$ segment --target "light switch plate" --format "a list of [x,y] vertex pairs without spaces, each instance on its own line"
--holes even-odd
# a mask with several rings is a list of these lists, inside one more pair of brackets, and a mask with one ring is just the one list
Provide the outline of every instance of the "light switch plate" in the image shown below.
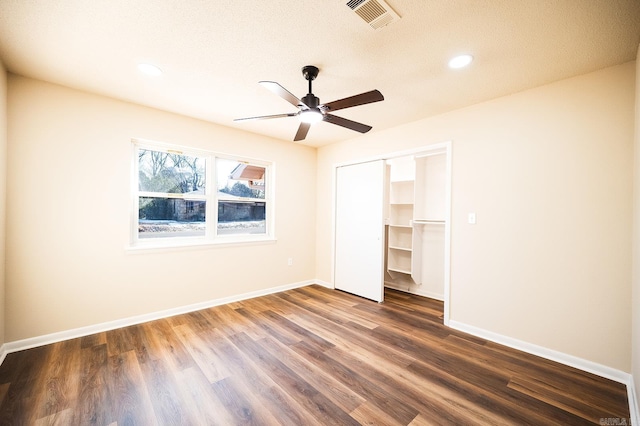
[[468,216],[468,223],[471,224],[476,224],[476,214],[474,213],[469,213]]

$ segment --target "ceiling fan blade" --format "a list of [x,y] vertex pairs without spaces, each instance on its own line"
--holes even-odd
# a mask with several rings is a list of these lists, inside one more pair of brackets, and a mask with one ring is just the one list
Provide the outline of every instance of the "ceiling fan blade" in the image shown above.
[[297,107],[304,105],[301,100],[287,90],[278,83],[271,81],[260,81],[259,83],[264,87],[287,101],[293,105]]
[[298,113],[284,113],[286,114],[281,114],[262,116],[250,117],[234,119],[233,121],[243,121],[256,120],[269,119],[287,117],[292,117],[298,115]]
[[309,123],[301,122],[297,132],[294,138],[294,141],[298,141],[303,140],[305,139],[310,128],[310,124]]
[[384,98],[380,91],[376,90],[367,92],[338,100],[330,102],[321,106],[325,108],[329,111],[336,111],[341,109],[348,108],[356,106],[380,101],[384,100]]
[[365,133],[372,129],[372,127],[361,123],[350,120],[330,114],[326,114],[324,117],[324,121],[340,126],[362,133]]

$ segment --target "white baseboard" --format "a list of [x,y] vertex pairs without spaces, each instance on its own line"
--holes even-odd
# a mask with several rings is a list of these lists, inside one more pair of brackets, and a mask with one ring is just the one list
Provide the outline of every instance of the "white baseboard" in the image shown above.
[[629,380],[627,384],[627,390],[629,402],[630,417],[632,425],[640,425],[640,411],[638,405],[638,395],[633,376],[630,375]]
[[317,283],[323,285],[315,280],[310,280],[241,294],[170,309],[151,313],[73,329],[6,343],[0,347],[0,365],[3,362],[7,354],[36,347],[106,331],[138,324],[217,306],[297,288]]
[[636,395],[637,395],[633,378],[631,374],[600,364],[564,353],[515,339],[479,328],[452,320],[449,320],[449,326],[454,329],[531,354],[582,370],[597,375],[626,385],[627,389],[629,408],[630,412],[631,424],[640,425],[640,421]]
[[320,285],[329,289],[335,289],[335,288],[334,284],[324,281],[317,279],[315,279],[315,284],[316,284]]
[[3,363],[5,358],[8,353],[7,349],[6,348],[6,344],[2,344],[4,345],[0,346],[0,365]]
[[448,324],[452,328],[481,338],[554,361],[624,384],[629,382],[630,374],[610,367],[587,360],[550,349],[506,336],[452,320]]
[[385,281],[384,285],[389,288],[404,292],[421,296],[441,301],[444,301],[444,295],[442,294],[422,290],[421,287],[409,288],[405,285],[401,285],[387,281]]

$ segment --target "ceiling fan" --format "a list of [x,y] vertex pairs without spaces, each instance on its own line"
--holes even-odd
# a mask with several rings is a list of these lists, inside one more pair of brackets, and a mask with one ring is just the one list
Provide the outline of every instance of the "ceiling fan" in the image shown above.
[[235,119],[235,121],[257,120],[298,116],[301,122],[293,141],[300,141],[305,139],[312,124],[323,121],[347,128],[362,133],[368,132],[372,127],[364,124],[333,115],[332,112],[342,109],[385,100],[380,91],[374,90],[349,97],[324,104],[320,104],[320,100],[312,92],[312,82],[318,75],[319,69],[311,64],[302,68],[303,77],[308,81],[309,93],[300,99],[297,98],[278,83],[271,81],[260,81],[259,83],[272,92],[281,97],[299,109],[299,112]]

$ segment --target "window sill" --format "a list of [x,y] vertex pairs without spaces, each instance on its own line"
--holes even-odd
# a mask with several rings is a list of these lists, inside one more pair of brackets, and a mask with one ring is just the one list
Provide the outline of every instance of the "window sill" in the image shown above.
[[164,241],[160,242],[154,241],[142,242],[135,245],[130,245],[125,248],[126,252],[131,254],[189,250],[209,249],[212,248],[243,245],[252,245],[271,244],[277,242],[276,237],[267,236],[258,238],[254,237],[249,238],[235,237],[225,237],[219,238],[215,241],[211,240],[201,239],[196,240],[192,239],[182,239],[174,241]]

